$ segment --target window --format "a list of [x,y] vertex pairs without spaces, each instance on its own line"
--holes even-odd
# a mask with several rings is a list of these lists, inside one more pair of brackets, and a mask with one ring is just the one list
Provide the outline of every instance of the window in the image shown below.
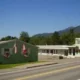
[[47,50],[47,53],[49,53],[49,50]]
[[2,55],[7,58],[9,58],[12,53],[12,48],[2,48]]
[[53,50],[51,50],[50,53],[53,53]]

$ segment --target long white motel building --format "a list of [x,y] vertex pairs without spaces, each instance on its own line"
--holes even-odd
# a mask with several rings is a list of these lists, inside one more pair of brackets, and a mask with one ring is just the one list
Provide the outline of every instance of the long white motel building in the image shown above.
[[61,56],[69,58],[80,57],[80,38],[76,38],[75,40],[75,44],[71,45],[37,45],[38,49],[38,54],[41,55],[50,55],[55,56],[53,55],[57,56]]

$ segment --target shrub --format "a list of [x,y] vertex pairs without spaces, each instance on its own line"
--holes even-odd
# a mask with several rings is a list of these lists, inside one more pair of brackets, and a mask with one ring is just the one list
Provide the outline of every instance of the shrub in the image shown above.
[[63,56],[59,56],[59,59],[63,59]]

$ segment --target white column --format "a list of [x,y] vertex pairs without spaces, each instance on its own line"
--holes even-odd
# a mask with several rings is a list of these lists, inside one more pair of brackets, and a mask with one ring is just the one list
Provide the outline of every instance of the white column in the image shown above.
[[55,53],[56,55],[56,51],[55,49]]
[[73,49],[71,49],[71,54],[73,57]]
[[40,48],[40,53],[42,56],[42,50]]

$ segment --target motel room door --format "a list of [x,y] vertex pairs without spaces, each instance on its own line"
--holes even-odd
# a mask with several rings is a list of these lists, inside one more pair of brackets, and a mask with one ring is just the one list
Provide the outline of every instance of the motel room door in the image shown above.
[[75,56],[75,48],[73,48],[73,56]]

